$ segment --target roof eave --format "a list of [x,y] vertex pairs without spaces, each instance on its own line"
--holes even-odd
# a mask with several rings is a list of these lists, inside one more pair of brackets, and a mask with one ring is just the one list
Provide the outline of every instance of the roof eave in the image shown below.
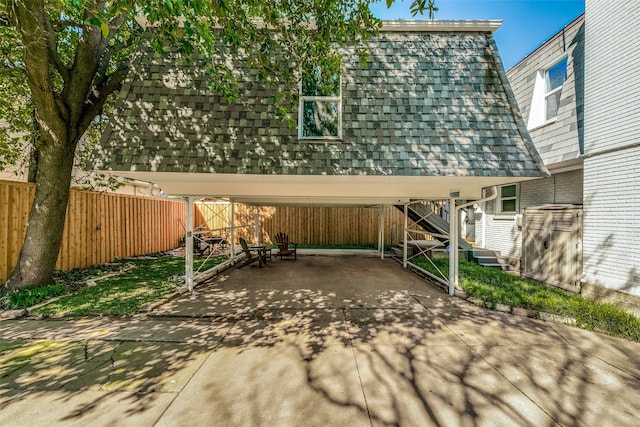
[[494,33],[501,25],[503,20],[383,20],[380,31],[385,32],[489,32]]

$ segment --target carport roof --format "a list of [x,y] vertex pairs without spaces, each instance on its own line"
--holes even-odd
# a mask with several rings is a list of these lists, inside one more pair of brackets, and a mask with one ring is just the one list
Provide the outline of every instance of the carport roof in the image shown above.
[[289,127],[277,117],[270,97],[274,91],[259,84],[256,71],[239,59],[234,66],[242,89],[237,99],[230,103],[208,89],[206,68],[182,63],[173,55],[162,56],[149,50],[138,53],[108,128],[103,135],[94,168],[158,184],[168,194],[228,197],[237,201],[264,204],[367,204],[396,203],[411,199],[448,197],[451,192],[459,192],[460,198],[478,198],[482,187],[544,176],[546,171],[529,137],[504,72],[491,32],[499,25],[494,21],[386,21],[378,37],[368,42],[370,58],[365,68],[353,49],[344,49],[342,83],[342,139],[317,141],[299,140],[297,129]]

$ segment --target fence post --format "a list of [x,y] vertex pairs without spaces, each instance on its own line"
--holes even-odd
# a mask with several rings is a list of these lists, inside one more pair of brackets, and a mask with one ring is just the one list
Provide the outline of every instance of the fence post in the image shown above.
[[256,245],[260,245],[260,207],[256,206],[254,221],[255,221],[255,243]]
[[384,219],[385,215],[384,214],[385,206],[381,204],[379,214],[379,250],[381,255],[381,259],[384,259]]

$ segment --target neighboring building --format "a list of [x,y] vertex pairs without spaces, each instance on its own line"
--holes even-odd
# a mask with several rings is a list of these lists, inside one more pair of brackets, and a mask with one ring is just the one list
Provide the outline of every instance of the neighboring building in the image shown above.
[[482,207],[483,214],[476,222],[475,245],[499,251],[502,256],[518,259],[522,256],[522,212],[528,207],[549,204],[582,204],[582,196],[584,131],[583,127],[584,77],[584,15],[581,15],[507,72],[511,86],[532,139],[552,177],[520,183],[512,183],[502,186],[498,198]]
[[637,0],[618,0],[613,5],[597,0],[586,0],[585,92],[584,161],[584,234],[583,238],[584,266],[583,274],[585,282],[640,296],[640,190],[640,44],[638,40],[638,29],[640,25],[640,10]]
[[[500,199],[481,208],[484,212],[476,223],[476,244],[499,251],[504,256],[518,258],[522,256],[522,214],[525,208],[551,204],[583,205],[581,251],[580,255],[582,292],[591,296],[607,289],[640,297],[640,264],[638,260],[640,232],[640,222],[636,214],[640,206],[640,101],[640,45],[636,39],[640,16],[636,2],[632,0],[619,1],[614,8],[607,7],[606,2],[586,0],[586,12],[524,59],[507,73],[534,143],[552,175],[548,178],[503,186]],[[558,265],[547,265],[550,270]]]

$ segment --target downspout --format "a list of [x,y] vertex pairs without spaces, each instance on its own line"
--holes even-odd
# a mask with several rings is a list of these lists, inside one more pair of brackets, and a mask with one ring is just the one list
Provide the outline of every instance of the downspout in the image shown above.
[[450,249],[450,266],[449,271],[450,275],[449,280],[449,295],[453,296],[456,288],[458,288],[459,265],[458,260],[459,256],[458,237],[458,231],[457,233],[459,215],[460,211],[465,208],[475,204],[484,203],[496,199],[498,194],[497,186],[491,186],[492,194],[485,198],[463,204],[457,207],[454,200],[453,205],[455,208],[453,214],[450,219],[451,224],[450,243],[449,241]]

